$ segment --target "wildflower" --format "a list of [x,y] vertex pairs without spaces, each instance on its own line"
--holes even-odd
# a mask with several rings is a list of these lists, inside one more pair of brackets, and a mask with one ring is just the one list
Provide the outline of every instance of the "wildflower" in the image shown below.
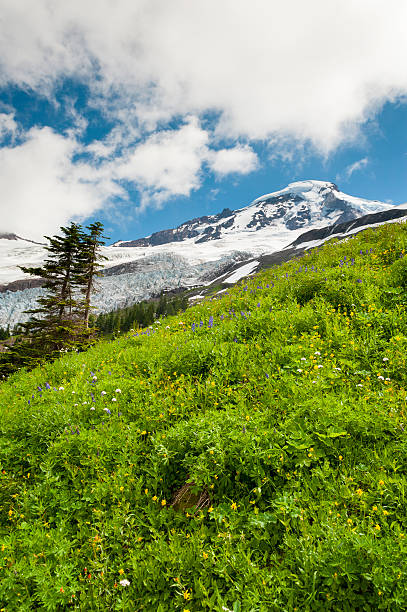
[[298,372],[300,373],[304,371],[301,369],[297,369],[297,373]]
[[51,387],[47,381],[45,385],[46,389],[50,389]]
[[360,489],[357,489],[356,493],[360,496],[364,495],[363,494],[363,490],[359,488]]
[[157,496],[154,495],[152,498],[153,501],[156,501],[157,500]]
[[114,396],[111,401],[114,402],[118,401],[117,400]]
[[306,361],[306,359],[307,358],[303,357],[299,360],[304,361]]
[[383,362],[389,361],[390,360],[386,357],[384,357],[383,360]]
[[119,388],[114,391],[117,393],[121,393],[121,388],[120,390]]
[[101,395],[103,396],[107,394],[107,392],[105,391],[101,391]]
[[384,481],[383,480],[379,480],[379,486],[383,486],[384,485]]
[[161,502],[161,504],[163,507],[166,506],[166,502],[167,503],[165,499],[164,498]]
[[237,504],[234,502],[232,502],[231,507],[232,510],[236,510],[237,508]]
[[125,579],[121,579],[123,580],[120,580],[120,585],[124,587],[126,587],[130,585],[130,584],[129,580]]
[[124,574],[124,570],[123,569],[119,569],[119,575],[123,575]]
[[375,530],[379,532],[381,529],[380,525],[378,524],[376,524],[374,528],[375,528]]
[[92,405],[90,408],[91,411],[94,411],[95,409],[94,405],[93,407]]
[[60,391],[63,391],[64,389],[63,385],[62,387],[61,385],[59,388]]
[[318,351],[315,351],[314,354],[315,355],[319,355],[322,354]]
[[103,410],[109,414],[110,416],[111,412],[106,406]]
[[377,379],[378,377],[378,380],[384,380],[384,377],[380,375],[378,375]]

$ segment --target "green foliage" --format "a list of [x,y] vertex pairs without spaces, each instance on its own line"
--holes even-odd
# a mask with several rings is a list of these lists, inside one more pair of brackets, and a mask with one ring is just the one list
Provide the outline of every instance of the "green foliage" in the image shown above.
[[188,299],[185,294],[173,297],[168,297],[163,293],[158,300],[148,300],[139,302],[131,306],[123,308],[107,313],[100,313],[97,317],[93,317],[90,324],[97,329],[103,335],[111,335],[120,332],[127,332],[133,329],[143,328],[151,325],[155,322],[156,318],[172,315],[185,310],[188,305]]
[[84,233],[80,225],[72,223],[67,227],[61,227],[62,236],[46,237],[48,244],[44,247],[49,254],[42,267],[20,267],[23,272],[42,278],[44,283],[45,294],[40,296],[37,307],[26,312],[31,315],[29,320],[21,325],[22,332],[17,338],[13,347],[3,359],[3,372],[24,367],[33,367],[45,359],[55,359],[62,351],[83,349],[92,342],[92,335],[89,329],[90,299],[94,284],[94,280],[99,271],[100,247],[103,243],[101,239],[103,227],[101,223],[95,223],[88,226],[89,234]]
[[[0,385],[0,513],[0,606],[8,610],[46,609],[180,611],[361,610],[405,610],[407,606],[407,512],[406,508],[407,472],[406,390],[407,314],[404,292],[406,224],[391,224],[309,252],[300,260],[268,270],[175,316],[154,320],[142,331],[133,324],[115,340],[105,339],[81,354],[71,353],[29,372],[18,372]],[[101,318],[110,332],[134,323],[134,309]],[[176,503],[177,495],[184,486],[190,491],[187,505]],[[153,308],[163,316],[169,303],[162,298]],[[192,505],[203,495],[209,502],[200,510]]]

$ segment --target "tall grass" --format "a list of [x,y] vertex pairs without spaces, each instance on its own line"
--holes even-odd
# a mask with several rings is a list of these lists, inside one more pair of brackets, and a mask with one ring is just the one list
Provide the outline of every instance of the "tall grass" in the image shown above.
[[66,355],[56,362],[29,372],[19,372],[0,386],[1,538],[0,600],[3,610],[143,610],[147,611],[394,610],[407,610],[407,450],[406,417],[407,291],[406,224],[395,224],[364,232],[347,242],[331,243],[296,260],[254,276],[231,289],[141,333],[132,332],[116,340],[101,342],[85,353]]

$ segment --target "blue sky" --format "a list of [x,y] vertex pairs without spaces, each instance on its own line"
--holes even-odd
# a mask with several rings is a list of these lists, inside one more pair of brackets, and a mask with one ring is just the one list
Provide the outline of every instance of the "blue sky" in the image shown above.
[[255,0],[250,5],[242,0],[205,1],[117,0],[114,6],[107,0],[73,0],[66,6],[38,0],[34,11],[28,0],[19,3],[3,0],[0,45],[0,189],[2,193],[0,231],[13,231],[34,239],[54,232],[72,219],[85,223],[97,219],[103,221],[111,241],[136,238],[177,225],[190,218],[244,206],[257,197],[302,179],[331,180],[348,194],[400,204],[407,201],[406,176],[407,152],[407,44],[403,26],[407,18],[407,6],[404,0],[357,2],[287,0],[284,4]]

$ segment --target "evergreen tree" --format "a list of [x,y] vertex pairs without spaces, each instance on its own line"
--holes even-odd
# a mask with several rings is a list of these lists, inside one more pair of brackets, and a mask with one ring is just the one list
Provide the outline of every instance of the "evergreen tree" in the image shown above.
[[81,279],[82,285],[81,291],[84,295],[83,312],[83,319],[86,328],[89,328],[89,318],[91,306],[90,307],[91,294],[95,287],[95,278],[100,275],[102,266],[99,262],[108,258],[100,254],[100,247],[104,244],[103,239],[107,239],[103,235],[103,224],[99,222],[90,224],[87,228],[90,234],[82,234],[81,239],[80,261],[83,267]]
[[34,275],[43,279],[45,294],[39,298],[37,307],[27,311],[31,316],[28,322],[22,325],[24,335],[13,349],[13,357],[21,365],[33,366],[45,357],[54,358],[60,351],[85,346],[90,342],[91,332],[88,327],[90,304],[90,295],[93,288],[94,278],[98,270],[99,249],[102,225],[98,223],[89,226],[90,236],[84,233],[81,226],[72,222],[68,227],[61,227],[62,236],[46,237],[49,243],[45,248],[49,254],[42,267],[19,267],[26,273]]

